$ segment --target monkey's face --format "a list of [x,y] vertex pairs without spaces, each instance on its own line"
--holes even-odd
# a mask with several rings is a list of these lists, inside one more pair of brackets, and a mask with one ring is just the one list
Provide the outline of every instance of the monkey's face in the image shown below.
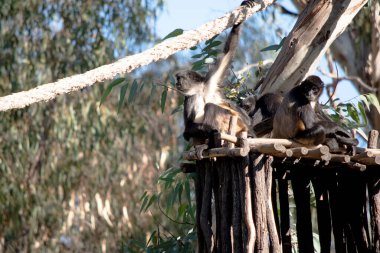
[[321,94],[322,90],[322,88],[316,85],[308,83],[307,85],[303,85],[304,93],[306,98],[310,101],[317,101],[319,98]]
[[301,84],[301,87],[306,98],[310,101],[317,101],[319,98],[322,92],[324,85],[324,84],[321,79],[317,76],[312,75],[312,76],[307,77]]
[[304,95],[307,100],[311,102],[316,101],[318,100],[322,92],[324,85],[320,78],[316,76],[310,76],[303,81],[300,86],[301,91]]
[[241,105],[241,106],[245,111],[249,113],[249,112],[253,111],[256,103],[257,98],[253,96],[249,96],[251,97],[248,97],[242,100]]
[[196,72],[194,71],[180,71],[175,75],[177,80],[176,84],[176,88],[182,93],[186,96],[191,96],[196,94],[200,92],[202,92],[205,78]]

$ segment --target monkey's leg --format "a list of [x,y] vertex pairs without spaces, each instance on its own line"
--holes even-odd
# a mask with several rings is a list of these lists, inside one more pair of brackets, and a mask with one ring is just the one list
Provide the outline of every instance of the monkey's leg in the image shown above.
[[324,128],[320,125],[315,125],[315,126],[309,129],[307,129],[298,133],[294,138],[296,141],[302,144],[307,145],[317,145],[322,144],[325,140],[326,137]]
[[228,129],[230,116],[232,115],[229,110],[223,108],[215,104],[211,103],[207,103],[205,106],[204,113],[203,127],[209,133],[216,130],[216,131],[223,132],[227,132]]
[[338,151],[339,149],[339,144],[335,138],[330,138],[328,136],[323,144],[328,146],[330,150],[331,151]]
[[338,142],[338,143],[347,145],[351,146],[355,146],[358,145],[358,140],[353,138],[345,137],[341,136],[336,134],[335,137]]

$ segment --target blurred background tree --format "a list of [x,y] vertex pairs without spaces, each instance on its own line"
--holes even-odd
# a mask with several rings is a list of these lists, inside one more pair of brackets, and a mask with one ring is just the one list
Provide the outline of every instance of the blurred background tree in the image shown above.
[[[150,107],[145,105],[148,96],[121,110],[118,117],[115,104],[99,106],[99,100],[104,88],[97,87],[68,96],[61,97],[52,102],[1,114],[0,161],[0,246],[3,252],[38,252],[44,250],[56,252],[65,247],[71,250],[94,252],[106,249],[114,252],[127,237],[145,237],[144,231],[153,224],[152,218],[132,210],[139,210],[139,199],[145,190],[156,191],[157,170],[171,157],[170,149],[176,143],[175,122],[166,112],[162,115],[158,101],[160,97],[153,94]],[[148,1],[125,0],[119,1],[21,1],[5,0],[0,2],[0,96],[27,89],[111,62],[116,58],[142,50],[156,39],[155,28],[156,19],[164,6],[162,0]],[[167,105],[177,104],[176,95],[168,91],[170,95]],[[147,82],[154,77],[154,70],[145,76]],[[161,67],[156,65],[156,74]]]

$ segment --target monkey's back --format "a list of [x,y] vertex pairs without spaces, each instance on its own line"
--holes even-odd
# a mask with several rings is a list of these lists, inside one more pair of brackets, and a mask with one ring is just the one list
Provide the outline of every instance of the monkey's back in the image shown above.
[[273,128],[271,136],[273,138],[283,138],[287,139],[294,138],[297,133],[299,118],[297,111],[297,106],[296,102],[292,100],[290,96],[286,96],[277,111],[274,117],[273,124]]

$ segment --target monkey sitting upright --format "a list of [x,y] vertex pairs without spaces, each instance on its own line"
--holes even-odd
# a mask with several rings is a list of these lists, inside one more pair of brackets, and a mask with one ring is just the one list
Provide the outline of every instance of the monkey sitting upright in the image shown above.
[[[185,129],[183,135],[186,140],[195,139],[200,140],[204,143],[204,140],[208,138],[213,131],[226,132],[228,129],[229,120],[232,115],[238,116],[236,134],[244,131],[248,131],[250,124],[250,118],[244,111],[231,102],[226,100],[218,87],[222,84],[226,77],[227,71],[230,66],[237,47],[240,34],[240,27],[241,23],[233,26],[224,47],[223,55],[209,71],[205,76],[201,75],[194,71],[181,71],[176,74],[176,88],[185,96],[184,107],[184,115]],[[253,6],[253,1],[244,1],[241,5]],[[193,144],[197,143],[193,140]]]
[[322,92],[324,85],[321,79],[316,76],[309,76],[298,86],[295,87],[286,94],[274,117],[273,126],[273,130],[271,136],[273,138],[281,138],[292,139],[304,145],[318,145],[324,143],[326,136],[324,127],[318,123],[318,119],[315,110],[319,98]]

